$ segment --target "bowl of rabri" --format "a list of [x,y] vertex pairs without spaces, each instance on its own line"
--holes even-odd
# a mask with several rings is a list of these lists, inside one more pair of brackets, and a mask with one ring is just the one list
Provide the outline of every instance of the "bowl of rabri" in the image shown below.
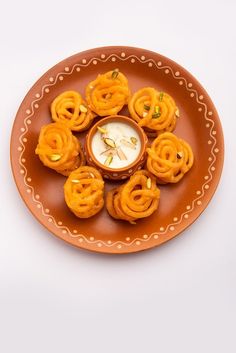
[[135,121],[128,117],[119,115],[113,115],[100,120],[91,128],[86,137],[85,150],[87,163],[98,169],[106,179],[118,180],[122,180],[127,178],[142,167],[145,162],[146,154],[147,137],[143,130]]

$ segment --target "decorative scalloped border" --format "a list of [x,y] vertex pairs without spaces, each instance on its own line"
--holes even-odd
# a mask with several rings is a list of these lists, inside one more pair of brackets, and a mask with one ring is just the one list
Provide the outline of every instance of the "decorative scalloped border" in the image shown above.
[[[213,112],[208,110],[207,106],[203,101],[204,97],[192,88],[192,83],[187,81],[185,77],[181,76],[179,71],[174,71],[170,66],[164,65],[161,61],[157,61],[147,58],[143,55],[139,57],[135,55],[126,56],[125,52],[121,52],[120,55],[114,54],[107,55],[103,54],[98,57],[91,58],[88,62],[86,58],[81,60],[81,63],[76,64],[70,69],[67,65],[64,69],[64,72],[60,72],[54,77],[48,77],[49,83],[43,85],[39,93],[35,93],[35,99],[31,102],[30,106],[26,111],[26,116],[23,122],[24,126],[20,128],[21,133],[19,140],[20,144],[17,151],[21,152],[19,157],[20,173],[23,177],[27,193],[31,194],[33,201],[38,209],[41,209],[42,215],[47,217],[48,222],[54,224],[56,228],[61,230],[62,234],[67,234],[73,238],[78,238],[79,243],[85,242],[89,244],[96,244],[100,249],[102,246],[109,247],[115,247],[119,249],[133,245],[140,246],[142,242],[148,242],[151,238],[156,239],[170,231],[174,231],[176,226],[180,224],[184,219],[188,219],[190,214],[196,206],[200,206],[202,202],[201,200],[205,194],[205,190],[209,189],[209,184],[213,177],[213,173],[215,170],[214,164],[216,160],[216,154],[220,151],[216,146],[216,131],[214,130],[215,122],[211,119]],[[132,65],[136,60],[151,67],[154,67],[159,70],[164,70],[165,74],[171,74],[174,79],[177,80],[179,85],[184,85],[186,90],[190,92],[190,97],[195,98],[199,106],[198,111],[201,112],[204,110],[204,116],[206,123],[206,128],[209,129],[209,136],[208,144],[212,146],[210,156],[208,159],[209,163],[208,172],[204,177],[205,181],[202,185],[200,189],[195,192],[197,196],[190,204],[186,206],[186,211],[181,214],[179,218],[174,217],[173,222],[164,227],[160,227],[159,232],[155,232],[149,235],[145,234],[132,240],[128,237],[125,238],[126,241],[119,241],[113,242],[110,240],[104,241],[96,239],[92,236],[88,238],[83,234],[81,234],[75,229],[71,231],[67,226],[63,225],[61,221],[56,221],[54,217],[50,214],[50,210],[44,207],[40,200],[40,196],[36,194],[34,188],[29,184],[32,180],[27,174],[27,170],[24,164],[26,160],[22,157],[26,148],[27,139],[25,136],[29,130],[29,125],[32,123],[31,118],[39,107],[39,103],[43,98],[58,81],[63,81],[64,76],[72,74],[75,69],[78,73],[83,67],[87,67],[92,64],[95,65],[99,62],[106,62],[110,60],[115,63],[117,60],[126,61],[130,61]]]

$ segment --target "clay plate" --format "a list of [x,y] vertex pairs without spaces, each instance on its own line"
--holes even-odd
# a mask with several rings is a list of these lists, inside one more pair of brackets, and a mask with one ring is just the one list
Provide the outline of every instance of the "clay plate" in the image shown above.
[[[56,236],[77,247],[104,253],[129,253],[151,248],[159,245],[176,236],[194,222],[206,207],[213,195],[219,182],[223,164],[224,153],[223,136],[221,126],[217,112],[211,100],[203,88],[192,75],[179,65],[167,58],[156,53],[138,48],[126,47],[104,47],[90,50],[77,54],[59,63],[43,75],[30,90],[23,101],[18,111],[12,131],[11,144],[11,158],[12,168],[16,184],[23,200],[36,219]],[[89,219],[78,219],[69,210],[64,202],[63,189],[65,178],[43,166],[34,152],[41,126],[51,122],[49,111],[50,104],[55,97],[65,90],[74,89],[84,94],[85,85],[99,74],[118,67],[128,78],[132,92],[144,86],[152,86],[173,96],[180,111],[180,116],[174,133],[191,144],[196,159],[193,168],[178,184],[161,186],[161,199],[158,211],[148,218],[138,221],[136,226],[114,220],[108,216],[105,208],[97,215]],[[118,182],[106,181],[106,191]],[[126,107],[119,114],[124,115],[128,114]],[[83,140],[86,133],[76,135]]]

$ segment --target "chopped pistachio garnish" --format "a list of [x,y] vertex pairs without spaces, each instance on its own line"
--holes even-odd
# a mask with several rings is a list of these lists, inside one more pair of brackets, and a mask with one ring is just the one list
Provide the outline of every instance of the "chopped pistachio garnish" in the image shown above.
[[113,159],[113,156],[109,155],[106,159],[104,163],[105,166],[109,166],[111,163]]
[[143,118],[144,118],[149,114],[147,112],[143,112]]
[[113,148],[117,147],[116,146],[115,141],[113,139],[109,138],[104,138],[103,140],[105,144]]
[[160,92],[159,99],[159,101],[162,101],[163,99],[164,93],[162,92]]
[[155,106],[155,111],[153,115],[152,114],[152,118],[157,118],[161,116],[161,111],[159,106]]
[[114,71],[113,69],[112,75],[112,79],[118,78],[117,77],[119,73],[119,69],[115,69]]
[[152,119],[153,117],[155,119],[160,117],[161,115],[161,113],[155,113],[152,115]]
[[138,140],[137,139],[136,137],[130,137],[131,142],[135,145],[136,145]]
[[106,134],[107,132],[107,130],[103,128],[102,129],[99,125],[97,128],[102,134]]
[[87,111],[87,109],[82,103],[79,107],[81,112],[84,113],[88,112]]
[[120,142],[127,147],[128,147],[132,149],[136,149],[135,145],[132,143],[124,139],[121,139]]
[[73,183],[79,183],[81,181],[79,180],[74,179],[70,181]]
[[183,157],[183,153],[181,152],[177,152],[177,158],[180,159]]
[[50,155],[51,162],[52,161],[57,161],[61,159],[61,155],[59,154],[54,154]]
[[150,110],[150,106],[149,106],[145,104],[144,105],[144,109],[146,110]]
[[180,115],[178,107],[175,112],[175,115],[178,119]]
[[159,106],[155,106],[155,113],[162,113],[160,111],[160,107]]
[[147,188],[150,189],[151,189],[151,178],[148,178],[147,181]]
[[118,148],[117,150],[117,154],[121,161],[122,160],[127,160],[127,158],[125,154],[124,153],[121,148]]

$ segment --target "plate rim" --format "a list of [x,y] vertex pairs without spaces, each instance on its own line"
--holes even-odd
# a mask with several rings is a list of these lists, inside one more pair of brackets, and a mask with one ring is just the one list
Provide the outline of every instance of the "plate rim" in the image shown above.
[[[12,172],[16,186],[22,199],[36,220],[40,223],[51,233],[58,238],[64,240],[69,244],[81,249],[99,253],[110,254],[123,254],[134,253],[150,249],[157,247],[166,242],[183,233],[189,226],[193,224],[207,207],[214,195],[219,184],[223,170],[224,160],[224,139],[222,125],[217,111],[215,106],[207,92],[195,77],[186,69],[171,59],[153,51],[136,47],[128,46],[104,46],[86,50],[75,54],[62,60],[47,70],[30,88],[27,92],[18,109],[12,126],[10,141],[10,159]],[[179,70],[174,73],[181,72],[181,76],[177,75],[177,80],[182,78],[187,82],[185,76],[190,77],[208,103],[214,115],[214,119],[219,131],[218,143],[221,145],[220,152],[217,157],[218,163],[217,175],[214,176],[214,182],[211,186],[211,191],[209,195],[204,194],[204,206],[198,209],[197,213],[191,217],[187,224],[185,224],[181,230],[175,231],[167,239],[163,238],[153,245],[147,246],[148,242],[142,244],[142,247],[123,247],[122,250],[116,247],[104,246],[93,248],[88,247],[81,243],[77,242],[76,244],[70,241],[68,237],[61,234],[56,234],[48,222],[44,223],[42,219],[37,215],[30,202],[27,202],[26,197],[26,193],[21,186],[19,181],[19,177],[16,173],[15,166],[15,161],[13,149],[14,141],[13,141],[15,126],[16,124],[22,109],[34,90],[51,72],[70,61],[78,58],[99,52],[101,57],[101,52],[111,52],[110,56],[115,55],[112,51],[116,52],[116,51],[120,52],[120,59],[125,51],[139,52],[139,55],[143,54],[156,57],[158,57],[159,62],[163,61],[167,61],[170,68],[174,77],[173,67],[177,67]],[[146,62],[146,56],[142,55],[139,61],[142,62]],[[153,63],[154,59],[150,58],[147,61]],[[200,96],[195,88],[196,97]],[[96,56],[89,61],[98,59]],[[202,104],[207,108],[206,103],[200,102]],[[141,243],[136,237],[135,241]],[[166,233],[170,232],[167,227]],[[129,56],[136,56],[134,53]],[[116,241],[116,243],[121,243],[121,241]],[[106,251],[111,249],[113,251]],[[73,72],[73,67],[71,72]]]

